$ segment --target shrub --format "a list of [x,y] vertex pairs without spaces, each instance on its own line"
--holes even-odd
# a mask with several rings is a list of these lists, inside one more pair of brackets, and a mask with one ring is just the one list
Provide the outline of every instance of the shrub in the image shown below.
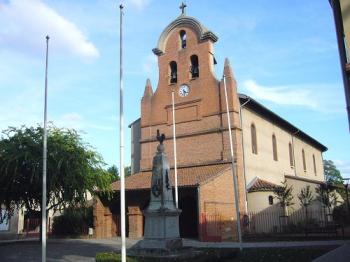
[[334,207],[333,212],[333,218],[335,222],[345,225],[349,225],[350,223],[350,215],[347,208],[347,204],[346,203],[342,203],[344,204]]
[[[100,252],[102,253],[97,253],[95,258],[96,260],[96,262],[120,262],[121,260],[121,255],[116,253],[110,252]],[[139,261],[135,258],[133,258],[127,257],[126,261],[129,262],[136,262]]]
[[87,229],[93,226],[93,222],[92,207],[87,208],[71,209],[65,210],[63,215],[58,216],[54,218],[52,227],[52,231],[53,235],[62,236],[75,236],[87,234]]

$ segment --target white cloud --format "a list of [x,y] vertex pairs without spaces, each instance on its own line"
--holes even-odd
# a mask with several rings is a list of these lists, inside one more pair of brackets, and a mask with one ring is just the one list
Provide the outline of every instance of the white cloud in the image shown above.
[[40,90],[34,82],[32,87],[28,88],[23,91],[16,94],[16,96],[11,96],[11,99],[4,99],[1,101],[0,114],[0,130],[3,130],[10,126],[14,126],[17,127],[21,125],[25,125],[32,126],[43,121],[43,94],[42,90]]
[[281,105],[292,105],[309,107],[314,109],[318,106],[316,101],[312,101],[311,97],[311,91],[302,89],[292,89],[286,86],[268,87],[257,84],[254,80],[248,80],[243,83],[243,85],[254,98],[260,99],[272,102]]
[[68,113],[64,114],[57,119],[54,123],[55,124],[60,127],[72,128],[77,129],[82,129],[84,125],[84,121],[81,115],[75,112],[70,112],[72,113]]
[[149,0],[128,0],[127,2],[131,3],[129,4],[131,5],[138,9],[138,10],[142,10],[147,6],[148,6],[151,1]]
[[333,161],[337,168],[340,172],[344,178],[350,178],[350,161],[346,161],[338,159]]
[[295,85],[273,86],[264,86],[257,83],[253,80],[248,80],[243,82],[242,87],[248,92],[246,93],[255,99],[267,101],[283,106],[298,106],[325,113],[337,113],[345,111],[342,104],[343,101],[339,101],[339,97],[341,97],[342,87],[336,84],[332,85],[328,84],[305,84]]
[[149,74],[156,71],[154,70],[157,70],[157,57],[155,55],[151,54],[145,58],[143,63],[142,65],[143,71],[147,74]]
[[74,23],[66,19],[51,8],[43,3],[39,0],[11,0],[7,3],[0,3],[0,47],[37,53],[42,52],[45,41],[45,37],[47,34],[51,37],[50,44],[50,48],[57,51],[77,55],[86,58],[95,58],[100,55],[97,49],[78,28]]
[[60,127],[78,129],[76,130],[86,131],[90,129],[93,129],[103,131],[116,131],[117,127],[118,126],[97,124],[86,120],[82,115],[76,112],[69,112],[71,113],[66,113],[53,120],[53,122],[56,126]]

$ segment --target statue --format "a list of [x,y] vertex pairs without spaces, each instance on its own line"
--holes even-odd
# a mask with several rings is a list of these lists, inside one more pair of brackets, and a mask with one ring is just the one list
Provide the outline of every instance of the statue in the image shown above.
[[162,252],[182,248],[182,240],[179,234],[179,217],[181,210],[177,209],[174,203],[170,178],[169,177],[169,165],[167,157],[165,153],[165,148],[162,142],[166,139],[164,134],[160,135],[159,130],[157,130],[157,139],[159,143],[156,154],[153,159],[150,199],[149,205],[143,212],[145,219],[144,239],[139,242],[134,248],[137,250],[161,250]]

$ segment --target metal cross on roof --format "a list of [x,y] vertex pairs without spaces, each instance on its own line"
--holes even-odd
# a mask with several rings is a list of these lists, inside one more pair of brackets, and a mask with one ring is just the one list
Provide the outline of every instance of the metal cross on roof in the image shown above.
[[185,9],[187,6],[183,1],[181,5],[179,8],[182,9],[182,14],[185,14]]

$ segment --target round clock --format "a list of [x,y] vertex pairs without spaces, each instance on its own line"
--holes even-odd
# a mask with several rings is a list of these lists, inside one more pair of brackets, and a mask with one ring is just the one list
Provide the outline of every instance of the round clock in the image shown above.
[[179,89],[179,95],[182,97],[184,97],[188,95],[190,91],[189,88],[190,87],[186,85],[182,85]]

